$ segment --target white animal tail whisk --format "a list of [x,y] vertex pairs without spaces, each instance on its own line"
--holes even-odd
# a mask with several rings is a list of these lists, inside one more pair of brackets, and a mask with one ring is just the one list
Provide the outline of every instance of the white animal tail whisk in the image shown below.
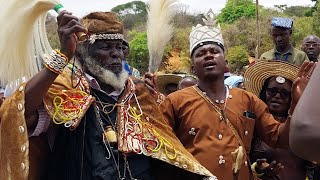
[[47,12],[60,3],[58,0],[0,0],[0,23],[2,27],[0,29],[0,83],[3,85],[14,81],[23,77],[30,78],[38,72],[42,66],[42,60],[41,56],[45,53],[50,53],[52,50],[46,34],[45,23]]
[[149,52],[149,72],[153,73],[157,71],[160,65],[166,45],[170,40],[172,36],[173,32],[173,26],[171,22],[175,14],[175,8],[174,4],[178,2],[178,0],[150,0],[149,3],[148,15],[147,28],[148,46]]

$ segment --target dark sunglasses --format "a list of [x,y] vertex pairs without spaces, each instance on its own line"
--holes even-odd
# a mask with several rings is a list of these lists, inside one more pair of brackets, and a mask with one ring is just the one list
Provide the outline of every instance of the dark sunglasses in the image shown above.
[[272,88],[267,88],[266,91],[269,95],[274,97],[275,96],[279,93],[282,98],[286,98],[287,99],[291,96],[291,92],[290,91],[282,90],[284,89]]

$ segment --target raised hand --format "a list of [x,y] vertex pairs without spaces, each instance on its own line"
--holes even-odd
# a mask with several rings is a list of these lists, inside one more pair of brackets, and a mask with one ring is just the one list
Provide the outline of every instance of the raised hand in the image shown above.
[[87,33],[87,30],[80,24],[79,19],[75,16],[73,16],[71,12],[64,11],[59,14],[57,18],[58,24],[58,33],[61,47],[60,51],[70,59],[74,56],[77,47],[78,41],[77,37],[74,33],[81,32]]
[[292,105],[295,106],[299,100],[302,94],[308,83],[314,69],[316,65],[316,63],[312,62],[304,62],[300,68],[298,75],[298,78],[293,82],[292,89]]
[[147,87],[153,95],[158,95],[157,88],[157,82],[156,75],[153,74],[149,72],[147,72],[144,76],[144,82],[145,82]]
[[284,167],[281,163],[277,163],[276,161],[272,161],[269,165],[269,163],[267,163],[267,159],[257,159],[257,165],[255,169],[258,174],[265,174],[262,176],[267,177],[273,177],[277,175]]

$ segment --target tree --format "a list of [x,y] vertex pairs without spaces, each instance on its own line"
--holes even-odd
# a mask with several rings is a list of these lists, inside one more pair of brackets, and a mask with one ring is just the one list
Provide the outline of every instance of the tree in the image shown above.
[[251,18],[255,17],[256,6],[255,3],[254,4],[252,0],[228,0],[225,7],[223,8],[221,12],[218,16],[218,18],[220,22],[231,23],[235,21],[241,17],[244,17]]
[[320,5],[318,2],[316,9],[316,10],[313,14],[313,28],[317,36],[320,36]]
[[50,44],[53,49],[60,49],[60,44],[58,35],[57,30],[58,26],[57,24],[56,17],[55,17],[49,13],[48,14],[46,20],[46,25],[47,37]]
[[148,70],[149,56],[147,44],[147,36],[146,32],[132,32],[130,33],[135,33],[132,40],[129,42],[130,48],[129,61],[128,61],[130,65],[138,69],[142,73],[147,72]]
[[140,1],[134,1],[119,5],[111,9],[111,11],[116,13],[120,18],[126,15],[140,15],[145,16],[147,15],[147,11],[146,4],[144,2]]
[[320,1],[316,0],[312,0],[310,1],[315,2],[315,4],[312,8],[311,6],[311,9],[306,12],[305,15],[309,17],[311,17],[313,14],[317,9],[317,7],[319,3],[318,2]]
[[244,45],[238,45],[240,46],[235,46],[228,49],[226,56],[226,58],[230,64],[231,70],[233,72],[238,69],[240,69],[245,66],[248,65],[248,54],[247,47]]
[[294,20],[293,33],[291,41],[294,46],[299,48],[300,47],[301,47],[302,42],[305,37],[311,34],[314,34],[314,30],[312,25],[313,18],[311,17],[302,17]]
[[134,26],[138,24],[146,21],[147,11],[147,6],[144,2],[140,1],[133,1],[123,4],[119,5],[111,9],[112,12],[115,12],[122,21],[124,25],[125,29],[127,29],[131,30]]
[[290,7],[286,7],[283,12],[288,16],[292,17],[293,16],[299,17],[303,17],[305,16],[307,12],[311,10],[311,7],[299,6],[292,6]]

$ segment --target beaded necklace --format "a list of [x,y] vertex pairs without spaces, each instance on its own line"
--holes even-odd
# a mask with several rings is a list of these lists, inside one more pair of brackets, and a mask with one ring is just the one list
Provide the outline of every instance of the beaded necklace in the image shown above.
[[[226,92],[225,99],[223,100],[215,100],[215,103],[208,97],[206,92],[204,92],[196,85],[197,86],[193,86],[193,87],[200,96],[210,104],[212,105],[215,110],[219,115],[220,120],[226,120],[227,117],[226,116],[225,110],[226,108],[228,98],[232,98],[232,97],[229,93],[229,88],[226,84],[225,86],[225,90]],[[219,107],[219,104],[223,105],[223,108]],[[217,103],[218,105],[216,105]]]
[[[105,147],[108,154],[105,158],[106,158],[108,161],[111,157],[114,162],[118,174],[118,178],[121,180],[123,180],[127,179],[126,176],[126,170],[128,170],[128,172],[130,180],[138,180],[134,178],[133,179],[132,175],[127,158],[125,154],[121,154],[123,155],[124,163],[124,171],[122,176],[121,177],[120,168],[120,151],[118,151],[118,156],[116,161],[116,158],[111,150],[113,148],[110,143],[110,142],[105,139],[107,138],[104,138],[104,134],[103,135],[102,133],[103,139],[103,143]],[[95,113],[102,131],[104,133],[105,130],[104,127],[102,117],[103,116],[105,120],[109,122],[112,127],[114,131],[116,131],[116,127],[115,129],[116,124],[113,124],[111,119],[107,112],[106,114],[107,118],[105,118],[100,112],[100,110],[99,106],[95,103],[94,102],[94,107]],[[98,100],[98,101],[95,102],[99,102],[102,106],[102,103],[98,97],[99,96],[96,96]],[[111,110],[110,112],[112,112]]]

